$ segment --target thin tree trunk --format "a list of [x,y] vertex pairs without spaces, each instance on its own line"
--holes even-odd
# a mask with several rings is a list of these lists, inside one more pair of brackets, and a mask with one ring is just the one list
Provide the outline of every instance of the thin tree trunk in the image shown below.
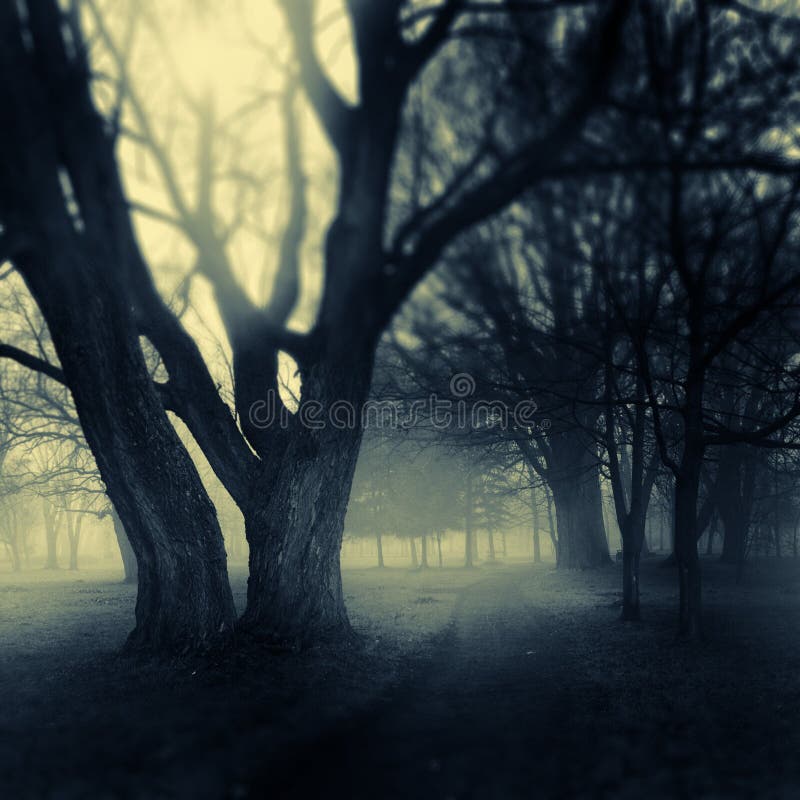
[[379,531],[376,535],[377,554],[378,560],[378,568],[385,568],[383,549],[382,544],[382,535]]
[[417,569],[419,566],[415,537],[411,536],[409,542],[410,540],[411,560],[412,564],[412,568]]
[[559,539],[557,534],[557,530],[553,512],[551,495],[549,491],[545,490],[549,531],[554,554],[558,563],[559,543]]
[[532,515],[533,537],[533,559],[534,563],[541,563],[541,546],[539,528],[539,514],[538,505],[535,487],[532,484],[530,490],[530,498]]
[[488,547],[488,560],[490,564],[496,561],[496,555],[493,530],[490,527],[487,531]]
[[676,480],[675,518],[676,522],[676,543],[675,552],[677,561],[679,580],[679,633],[686,638],[695,638],[701,634],[701,576],[697,545],[697,502],[702,454],[702,449],[691,446],[687,443],[679,474]]
[[443,567],[442,544],[441,539],[442,539],[441,532],[437,532],[436,537],[438,553],[438,565],[441,570]]
[[472,481],[472,474],[468,471],[466,476],[465,495],[465,567],[470,568],[474,566],[474,544],[473,539],[474,535],[473,526],[473,504]]
[[83,514],[77,514],[69,513],[67,517],[68,521],[68,526],[67,530],[69,545],[69,569],[72,571],[78,571],[78,555],[83,518]]
[[421,560],[420,564],[421,568],[428,568],[429,564],[428,563],[427,535],[423,534],[420,538],[421,538]]
[[60,568],[58,558],[58,513],[50,504],[47,500],[43,500],[43,506],[45,527],[46,549],[46,559],[44,568],[56,570]]

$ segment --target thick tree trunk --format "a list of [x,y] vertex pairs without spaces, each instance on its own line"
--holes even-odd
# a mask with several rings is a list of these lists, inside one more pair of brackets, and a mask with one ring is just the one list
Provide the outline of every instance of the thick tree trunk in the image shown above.
[[421,537],[421,560],[420,564],[421,568],[428,568],[429,565],[428,560],[427,537],[424,533]]
[[606,534],[603,519],[602,499],[599,482],[599,466],[593,441],[579,430],[567,430],[550,437],[551,456],[548,479],[555,506],[558,536],[557,567],[572,569],[591,568],[610,564]]
[[571,480],[554,480],[550,482],[555,507],[558,536],[557,566],[561,568],[574,569],[582,569],[603,566],[610,563],[602,513],[601,496],[596,469],[589,468],[588,473],[574,476]]
[[[342,427],[334,427],[328,422],[322,429],[304,426],[296,419],[297,429],[286,431],[285,441],[276,441],[277,452],[270,460],[260,489],[252,494],[260,499],[244,511],[245,529],[250,548],[247,606],[240,623],[241,629],[258,638],[299,647],[352,634],[345,607],[341,578],[340,555],[345,516],[362,432],[356,420],[351,419]],[[328,397],[345,399],[354,396],[327,386]],[[364,396],[369,384],[369,376],[362,373],[359,398]],[[360,407],[360,399],[349,401],[356,412]]]
[[108,493],[128,532],[139,566],[139,587],[136,606],[136,626],[128,641],[129,648],[171,651],[205,647],[231,634],[235,618],[222,537],[215,512],[192,461],[169,422],[142,355],[138,334],[131,320],[129,307],[118,292],[119,271],[97,253],[85,259],[74,251],[77,246],[72,231],[63,230],[62,239],[34,263],[26,263],[21,270],[46,319],[87,440]]

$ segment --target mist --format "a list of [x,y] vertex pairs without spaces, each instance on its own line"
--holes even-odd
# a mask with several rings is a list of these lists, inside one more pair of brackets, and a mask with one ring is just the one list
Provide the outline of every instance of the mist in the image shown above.
[[796,629],[800,620],[800,315],[800,11],[792,2],[469,0],[0,0],[0,690],[0,788],[13,798],[255,798],[792,797],[800,792]]

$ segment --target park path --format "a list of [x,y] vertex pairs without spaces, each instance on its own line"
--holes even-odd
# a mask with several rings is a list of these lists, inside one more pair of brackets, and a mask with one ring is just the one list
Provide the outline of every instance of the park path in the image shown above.
[[[504,569],[462,591],[450,625],[437,644],[431,660],[367,713],[328,733],[297,760],[286,764],[280,780],[284,797],[333,796],[353,798],[506,798],[531,796],[532,786],[554,786],[560,782],[557,765],[546,754],[569,743],[558,743],[562,696],[555,691],[564,645],[548,612],[526,600],[522,586],[530,577],[530,571]],[[266,783],[274,789],[274,772]]]

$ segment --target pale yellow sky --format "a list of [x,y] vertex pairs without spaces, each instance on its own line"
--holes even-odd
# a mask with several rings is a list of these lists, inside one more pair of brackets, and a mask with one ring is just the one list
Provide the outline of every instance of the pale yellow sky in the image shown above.
[[[217,119],[227,123],[215,139],[215,171],[221,175],[215,195],[215,210],[222,223],[231,221],[240,202],[245,209],[247,222],[231,239],[227,250],[236,274],[253,298],[262,302],[268,295],[288,198],[288,187],[283,177],[284,148],[282,116],[278,106],[292,52],[282,13],[273,0],[229,0],[202,4],[194,0],[173,0],[169,3],[146,0],[107,1],[102,7],[105,22],[119,48],[126,39],[128,9],[135,8],[142,12],[130,62],[131,83],[144,108],[154,135],[166,152],[188,205],[194,204],[197,119],[182,93],[196,100],[212,95]],[[307,194],[312,220],[303,254],[302,297],[292,325],[302,329],[311,325],[322,286],[320,243],[334,206],[336,163],[312,112],[302,103],[301,116],[304,167],[310,180]],[[357,91],[350,25],[340,0],[322,0],[318,3],[316,44],[320,59],[340,92],[352,103]],[[160,287],[168,297],[190,272],[195,259],[194,249],[174,227],[137,212],[135,218],[140,241]],[[118,153],[130,200],[174,217],[174,209],[153,156],[133,137],[122,137]],[[218,381],[227,386],[230,379],[219,347],[225,348],[225,339],[208,284],[195,277],[191,292],[192,308],[183,321],[197,339]],[[92,45],[93,64],[98,71],[115,78],[119,74],[101,39],[94,38],[91,17],[85,22]],[[123,118],[125,128],[141,134],[141,125],[127,104]],[[98,83],[97,95],[100,104],[114,102],[107,79]],[[224,178],[234,172],[251,178],[244,192],[241,182]]]

